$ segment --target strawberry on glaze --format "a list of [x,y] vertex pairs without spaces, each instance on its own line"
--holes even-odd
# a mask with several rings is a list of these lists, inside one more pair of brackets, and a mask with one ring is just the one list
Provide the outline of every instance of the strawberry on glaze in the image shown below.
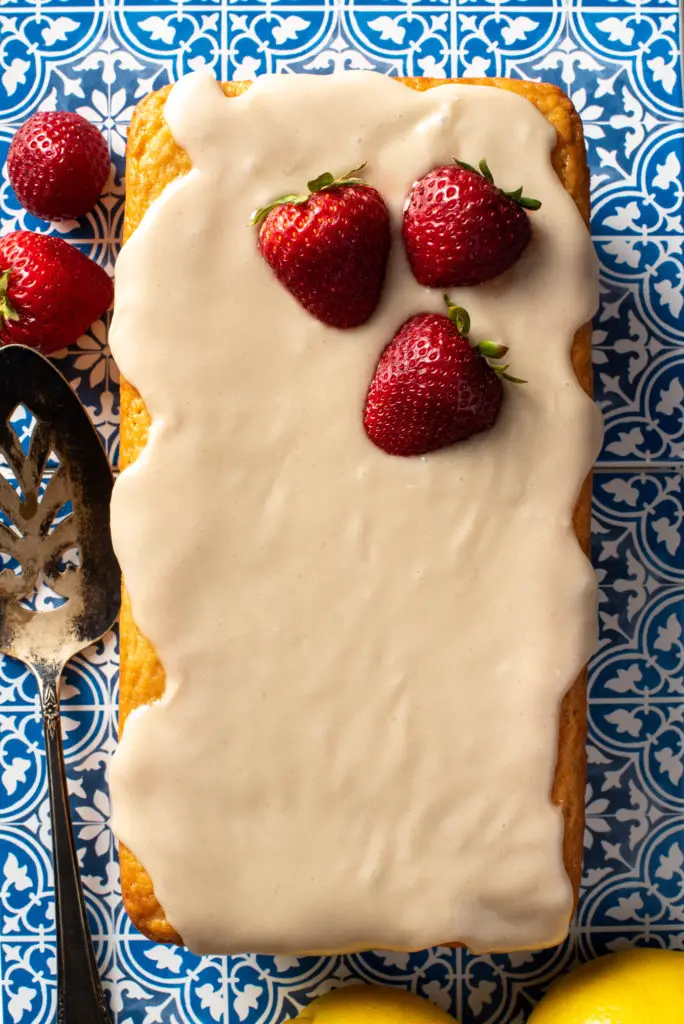
[[422,285],[439,288],[475,285],[496,277],[511,267],[524,251],[531,238],[531,224],[527,211],[539,209],[541,202],[522,195],[522,188],[508,194],[496,186],[484,159],[479,170],[460,162],[435,168],[414,184],[408,198],[404,214],[403,235],[408,258],[415,278]]
[[46,354],[70,345],[110,306],[113,296],[112,280],[101,267],[62,239],[26,231],[17,231],[0,238],[0,341],[4,344],[18,343],[38,348]]
[[389,454],[403,456],[419,455],[448,446],[491,428],[497,420],[503,399],[503,379],[524,383],[506,373],[508,366],[491,363],[489,359],[499,359],[507,353],[507,347],[487,340],[474,346],[467,338],[470,322],[466,311],[452,304],[446,296],[448,315],[418,314],[405,322],[382,354],[368,392],[364,414],[364,425],[370,441]]
[[355,176],[359,169],[337,178],[327,172],[308,183],[309,193],[302,195],[288,195],[257,212],[251,223],[261,223],[258,247],[280,281],[312,316],[326,324],[343,329],[358,327],[372,316],[380,299],[390,246],[390,227],[388,210],[379,192]]
[[50,111],[33,114],[19,129],[10,143],[7,161],[8,177],[21,205],[34,216],[48,220],[76,219],[90,211],[96,204],[109,174],[110,162],[108,146],[100,132],[79,114],[63,111]]

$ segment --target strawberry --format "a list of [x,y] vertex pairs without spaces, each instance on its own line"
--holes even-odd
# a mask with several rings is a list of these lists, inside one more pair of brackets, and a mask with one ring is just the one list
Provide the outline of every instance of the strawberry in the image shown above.
[[62,239],[26,231],[17,231],[0,238],[0,341],[5,344],[18,343],[37,348],[46,354],[71,344],[110,306],[113,296],[113,282],[102,268]]
[[473,346],[467,338],[470,322],[467,311],[452,304],[446,295],[448,316],[424,313],[412,317],[404,323],[382,354],[368,392],[364,415],[364,425],[371,442],[389,454],[404,456],[420,455],[465,440],[475,434],[490,429],[497,419],[503,399],[503,379],[524,383],[506,373],[508,367],[489,362],[507,353],[507,347],[487,340]]
[[366,322],[376,309],[382,290],[390,244],[390,226],[388,210],[379,192],[354,176],[362,167],[336,178],[328,172],[309,182],[307,195],[287,195],[255,213],[251,223],[260,223],[259,246],[262,254],[281,282],[311,315],[326,324],[342,329],[356,327]]
[[21,205],[34,216],[48,220],[75,219],[89,212],[96,204],[109,173],[110,165],[108,146],[100,132],[79,114],[63,111],[34,113],[19,129],[10,143],[7,161],[7,169],[9,180]]
[[478,170],[460,161],[433,169],[413,185],[405,207],[403,233],[406,250],[414,276],[421,285],[444,288],[479,284],[501,274],[514,264],[531,240],[531,223],[526,211],[539,209],[541,202],[522,195],[522,188],[512,192],[504,192],[495,185],[486,161],[482,160]]

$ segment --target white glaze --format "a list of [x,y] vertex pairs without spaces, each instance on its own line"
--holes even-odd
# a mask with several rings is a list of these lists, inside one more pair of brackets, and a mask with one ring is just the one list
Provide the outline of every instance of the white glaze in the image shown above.
[[[555,132],[530,103],[506,91],[450,85],[418,94],[380,75],[353,72],[332,77],[263,77],[239,99],[226,99],[209,76],[193,73],[174,87],[166,106],[166,120],[194,166],[156,201],[119,257],[112,348],[122,371],[140,390],[154,419],[146,451],[115,485],[113,536],[140,629],[152,640],[168,675],[166,697],[130,717],[111,772],[115,831],[146,865],[169,920],[196,951],[322,951],[376,947],[411,949],[460,938],[477,951],[543,946],[565,936],[573,898],[561,857],[562,817],[550,801],[560,699],[595,646],[595,584],[571,527],[571,510],[600,443],[599,414],[575,381],[569,357],[572,334],[596,309],[596,263],[586,230],[549,164]],[[426,458],[391,458],[370,445],[361,426],[364,397],[379,354],[406,316],[443,308],[440,294],[419,287],[408,272],[399,235],[403,202],[414,178],[454,155],[471,163],[486,155],[497,182],[543,199],[529,250],[510,273],[488,285],[451,292],[471,313],[474,339],[492,337],[510,346],[513,371],[530,384],[507,387],[503,412],[494,431]],[[340,333],[311,319],[277,282],[258,254],[249,212],[327,169],[340,173],[366,160],[368,180],[385,195],[396,230],[384,303],[368,326]]]

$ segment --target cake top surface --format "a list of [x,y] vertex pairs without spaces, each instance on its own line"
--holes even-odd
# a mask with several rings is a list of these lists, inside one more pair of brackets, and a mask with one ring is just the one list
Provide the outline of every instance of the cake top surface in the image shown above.
[[[196,951],[302,952],[372,948],[413,949],[459,938],[476,951],[549,945],[565,934],[573,897],[562,863],[562,814],[550,803],[560,701],[594,647],[594,577],[571,528],[576,495],[599,447],[599,415],[575,379],[568,355],[574,331],[592,315],[597,299],[595,259],[586,228],[550,164],[556,133],[531,103],[504,91],[451,84],[419,94],[377,74],[354,72],[325,77],[291,76],[261,78],[237,99],[227,99],[204,72],[176,84],[166,104],[166,121],[194,166],[155,202],[120,255],[111,348],[122,370],[144,397],[153,420],[147,449],[114,488],[113,535],[138,625],[153,643],[167,672],[166,696],[130,717],[112,768],[114,828],[149,871],[169,920]],[[403,205],[414,179],[454,157],[475,164],[484,155],[499,182],[541,198],[530,246],[508,274],[455,296],[470,311],[474,333],[509,344],[525,388],[510,388],[494,430],[424,458],[392,458],[371,445],[361,423],[365,395],[380,354],[407,316],[443,310],[441,292],[419,286],[410,273],[399,237]],[[394,236],[383,301],[368,324],[344,334],[313,319],[276,280],[258,253],[250,212],[325,170],[340,171],[362,164],[389,207]],[[185,481],[179,507],[178,465]]]

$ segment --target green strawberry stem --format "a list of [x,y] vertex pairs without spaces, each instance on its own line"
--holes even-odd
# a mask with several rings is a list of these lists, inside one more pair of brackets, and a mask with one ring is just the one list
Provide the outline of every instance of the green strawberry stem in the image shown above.
[[0,274],[0,329],[5,322],[19,320],[19,314],[12,305],[9,298],[8,293],[10,274],[10,270],[6,270]]
[[479,163],[479,170],[482,175],[492,184],[494,184],[494,179],[492,174],[484,157]]
[[311,196],[322,191],[354,185],[361,185],[366,184],[363,179],[356,176],[366,167],[365,161],[363,164],[342,175],[336,177],[329,172],[325,172],[307,183],[308,192],[304,194],[289,194],[275,200],[263,207],[255,211],[250,221],[250,226],[260,223],[266,218],[271,211],[284,204],[304,205]]
[[[470,343],[478,352],[499,377],[513,383],[524,384],[528,381],[513,376],[507,373],[510,364],[501,365],[492,361],[504,357],[509,351],[508,346],[489,340],[484,340],[478,343]],[[471,323],[469,314],[465,309],[452,303],[447,293],[443,292],[443,297],[447,307],[447,315],[462,336],[467,339]]]
[[[531,211],[536,211],[542,206],[541,201],[523,195],[523,189],[521,187],[512,191],[505,191],[503,193],[524,209]],[[485,158],[479,162],[478,168],[465,162],[455,159],[455,163],[461,168],[482,176],[494,186],[494,178]]]

